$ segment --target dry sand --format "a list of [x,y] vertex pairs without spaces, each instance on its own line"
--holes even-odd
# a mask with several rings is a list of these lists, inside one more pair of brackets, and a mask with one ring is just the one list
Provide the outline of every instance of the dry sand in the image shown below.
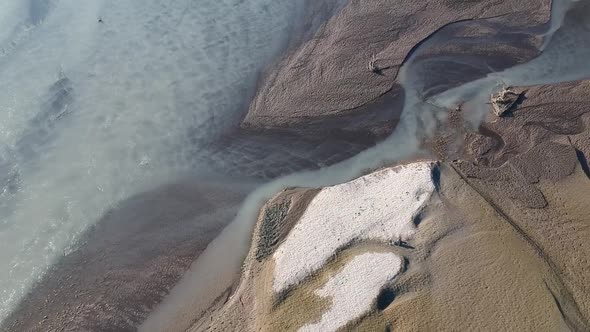
[[354,327],[363,330],[386,326],[402,330],[498,330],[515,331],[564,330],[583,331],[588,330],[590,292],[587,285],[590,268],[587,257],[590,251],[587,239],[590,226],[590,209],[589,205],[590,182],[586,157],[590,144],[588,89],[589,81],[524,88],[526,99],[506,118],[489,117],[477,133],[465,133],[465,160],[447,164],[442,168],[440,196],[443,205],[421,224],[418,241],[432,242],[423,258],[408,271],[406,279],[401,277],[395,291],[400,294],[388,309],[367,319]]
[[[516,106],[502,117],[494,116],[491,111],[482,125],[474,129],[462,119],[472,111],[468,107],[450,110],[448,120],[438,128],[437,135],[423,142],[442,161],[436,191],[417,223],[418,230],[405,245],[392,246],[384,241],[356,241],[336,252],[326,264],[286,291],[274,293],[273,286],[277,264],[272,255],[306,211],[306,204],[293,209],[288,196],[280,195],[265,206],[258,221],[239,288],[225,303],[214,308],[193,327],[192,331],[294,331],[318,322],[335,304],[317,295],[354,257],[372,252],[390,252],[405,258],[402,273],[375,298],[372,307],[360,317],[351,317],[344,330],[372,331],[387,330],[498,331],[586,331],[590,329],[590,244],[587,240],[590,230],[590,169],[587,158],[590,153],[590,81],[515,88],[522,95]],[[458,67],[456,63],[473,63],[475,57],[482,58],[496,70],[526,61],[537,55],[542,41],[537,37],[547,19],[548,2],[510,2],[511,9],[503,8],[504,1],[487,6],[480,2],[459,5],[440,1],[427,2],[428,10],[396,20],[386,11],[375,12],[372,6],[382,9],[386,1],[367,3],[352,1],[345,9],[319,30],[318,34],[300,49],[289,55],[261,88],[244,123],[246,128],[296,130],[300,123],[311,124],[309,134],[314,137],[313,125],[335,125],[352,135],[368,128],[375,136],[387,132],[389,117],[367,113],[386,98],[390,106],[401,98],[395,82],[400,64],[407,60],[410,49],[429,35],[411,24],[427,22],[427,28],[443,27],[442,21],[501,15],[495,19],[449,25],[443,28],[410,58],[414,77],[439,72],[418,88],[427,96],[483,75],[487,72],[476,65],[468,69]],[[264,232],[279,226],[281,236],[272,236],[272,246],[265,246],[264,255],[256,255],[256,248],[266,241]],[[384,69],[376,76],[363,65],[373,54],[377,55],[377,65]],[[493,48],[471,42],[485,36],[497,38],[502,46]],[[405,26],[381,31],[379,25],[403,20]],[[403,6],[410,11],[426,4],[419,2]],[[290,223],[264,217],[270,213]],[[449,14],[454,10],[466,15],[458,18]],[[434,13],[439,17],[428,19],[422,16]],[[366,121],[346,121],[363,116]],[[516,14],[506,14],[505,10],[515,10]],[[441,58],[461,59],[445,62]]]
[[336,252],[357,242],[384,242],[410,239],[415,231],[414,221],[420,214],[424,204],[429,200],[435,188],[432,178],[433,162],[422,162],[381,170],[343,184],[323,188],[307,206],[305,211],[283,242],[276,250],[273,256],[276,265],[274,276],[273,291],[279,293],[298,283],[325,264]]
[[[274,263],[270,257],[255,261],[250,253],[240,288],[222,309],[209,315],[207,323],[193,330],[294,331],[320,319],[332,305],[315,294],[354,257],[366,252],[391,251],[403,256],[407,263],[401,275],[378,296],[369,312],[349,322],[345,330],[367,330],[520,331],[588,330],[590,314],[589,263],[590,245],[587,240],[590,232],[590,174],[586,157],[590,151],[590,104],[587,98],[590,88],[589,80],[551,85],[519,88],[526,98],[507,116],[499,118],[491,114],[478,130],[473,131],[467,124],[455,131],[465,141],[458,145],[451,139],[442,139],[438,152],[452,151],[460,160],[443,162],[440,167],[440,181],[414,236],[405,247],[392,247],[382,243],[356,243],[340,252],[320,270],[288,292],[277,294],[272,291]],[[453,115],[448,124],[457,129],[461,122]],[[253,244],[259,243],[259,231],[256,231]],[[450,110],[458,115],[466,110]],[[259,219],[258,230],[262,227],[263,219]]]

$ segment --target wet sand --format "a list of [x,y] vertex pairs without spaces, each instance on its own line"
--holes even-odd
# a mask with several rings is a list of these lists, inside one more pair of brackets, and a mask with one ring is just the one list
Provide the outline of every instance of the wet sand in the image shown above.
[[[588,233],[590,225],[588,200],[590,189],[587,155],[590,148],[590,102],[587,98],[590,86],[588,81],[518,88],[526,93],[522,102],[506,117],[498,118],[491,113],[479,129],[472,129],[466,122],[458,133],[465,143],[439,147],[439,153],[450,151],[461,159],[441,163],[437,195],[433,197],[418,226],[418,234],[404,247],[393,248],[379,243],[358,243],[341,251],[318,272],[285,294],[272,294],[274,261],[270,255],[256,260],[256,247],[265,243],[264,229],[293,225],[289,216],[272,221],[264,217],[273,207],[282,206],[292,191],[283,193],[267,203],[260,215],[239,289],[222,305],[215,308],[194,326],[194,331],[273,331],[277,329],[294,331],[316,320],[331,306],[315,294],[351,257],[366,252],[392,251],[406,258],[406,268],[394,284],[385,288],[369,313],[349,323],[346,330],[479,330],[483,331],[512,330],[526,331],[553,330],[585,331],[590,327],[590,291],[588,287]],[[301,207],[291,211],[301,216]],[[304,302],[306,310],[300,310]]]
[[[522,88],[527,98],[505,119],[490,118],[479,128],[462,127],[462,122],[449,123],[461,131],[450,130],[433,145],[427,142],[441,159],[462,161],[443,164],[441,186],[431,215],[420,224],[422,235],[411,242],[412,249],[392,249],[407,259],[409,267],[371,313],[350,324],[351,329],[387,328],[500,329],[588,329],[588,307],[585,253],[590,252],[582,240],[588,227],[583,197],[587,196],[588,153],[587,82],[553,86]],[[366,19],[390,3],[380,2],[366,12],[356,3],[320,29],[316,36],[307,36],[303,47],[288,54],[275,72],[268,72],[241,128],[210,148],[215,152],[211,165],[218,165],[224,173],[266,179],[303,169],[313,169],[333,164],[377,143],[395,129],[405,98],[397,81],[399,68],[407,59],[415,62],[416,77],[437,71],[423,87],[428,95],[534,58],[542,45],[537,33],[546,28],[548,2],[517,2],[523,11],[510,16],[504,7],[492,10],[478,3],[469,15],[455,17],[449,13],[465,9],[444,1],[445,14],[409,38],[401,38],[415,27],[411,25],[394,31],[376,29],[374,39],[341,44],[334,42],[360,32],[342,26]],[[130,199],[108,215],[86,236],[78,251],[61,259],[4,324],[8,330],[134,330],[156,306],[210,242],[233,217],[239,205],[252,186],[241,188],[208,183],[175,185]],[[358,252],[386,250],[373,243],[343,251],[317,278],[288,294],[278,303],[268,292],[274,263],[268,258],[298,219],[315,191],[293,190],[281,194],[263,209],[237,292],[230,286],[205,313],[195,313],[170,331],[194,323],[192,330],[292,330],[318,317],[328,304],[311,293]],[[301,86],[289,80],[292,70],[313,72],[327,63],[338,78],[322,76]],[[500,18],[444,27],[438,38],[429,39],[430,34],[451,21],[500,15]],[[382,76],[367,70],[365,62],[374,53],[384,57]],[[356,86],[335,89],[336,94],[323,93],[353,75]],[[502,47],[491,49],[469,44],[487,37]],[[291,98],[269,91],[275,86],[290,86]],[[335,62],[323,61],[317,50],[338,55]],[[426,41],[432,45],[423,52],[412,53],[413,46]],[[380,47],[366,52],[354,51],[367,41]],[[285,110],[302,110],[283,119],[265,111],[289,113]],[[293,208],[286,216],[279,211],[286,202]],[[567,107],[568,111],[556,116],[554,107]],[[266,222],[262,222],[272,205],[276,208]],[[375,22],[390,22],[389,12]],[[567,229],[563,230],[563,215],[567,215]],[[406,47],[392,48],[396,40]],[[539,8],[533,14],[526,8]],[[569,254],[567,246],[577,248]]]
[[[526,98],[507,118],[497,118],[491,115],[477,133],[466,133],[465,160],[444,164],[441,174],[441,207],[420,225],[422,236],[415,241],[430,241],[424,260],[418,260],[414,271],[398,281],[393,302],[387,309],[368,318],[355,327],[361,330],[386,325],[404,330],[421,329],[462,330],[565,330],[582,331],[588,329],[590,292],[587,287],[588,255],[590,248],[585,240],[590,224],[587,199],[590,188],[586,157],[588,149],[588,81],[524,88]],[[482,140],[480,134],[490,139]]]
[[167,186],[129,199],[107,213],[78,243],[78,249],[59,260],[37,284],[4,323],[2,330],[14,331],[132,331],[162,299],[185,272],[193,261],[232,219],[245,195],[254,188],[255,184],[217,181],[211,182],[201,179]]
[[[546,20],[541,11],[531,16],[533,19],[521,21],[517,24],[510,24],[520,13],[500,19],[479,21],[457,26],[450,26],[442,31],[447,36],[438,40],[432,38],[427,53],[416,53],[411,60],[415,62],[414,68],[424,70],[423,75],[436,68],[430,66],[434,63],[440,66],[456,65],[454,72],[456,79],[447,72],[422,80],[432,85],[422,87],[434,92],[452,87],[474,78],[483,76],[491,71],[498,70],[529,60],[539,54],[541,39],[534,37],[547,28]],[[388,123],[395,123],[396,111],[398,115],[404,100],[389,93],[377,99],[377,103],[380,107],[370,107],[378,113],[371,115],[363,111],[349,113],[343,112],[333,116],[325,116],[325,112],[317,118],[304,115],[305,129],[298,128],[296,121],[287,125],[288,131],[295,132],[303,136],[322,137],[322,130],[330,128],[330,123],[336,123],[335,127],[358,135],[366,132],[365,128],[371,128],[368,132],[360,137],[384,137],[388,132]],[[233,328],[253,328],[253,322],[260,327],[259,320],[265,320],[264,315],[272,316],[272,308],[264,314],[257,312],[248,312],[248,309],[238,308],[238,304],[243,307],[250,308],[256,305],[256,297],[267,298],[265,294],[259,295],[251,292],[248,287],[258,289],[256,285],[242,286],[250,282],[249,278],[243,275],[241,286],[235,295],[229,298],[224,297],[225,306],[221,302],[211,308],[211,313],[196,321],[195,330],[200,330],[208,327],[223,329],[229,328],[227,324]],[[476,55],[490,53],[485,49],[478,49],[469,43],[485,37],[492,37],[503,45],[479,62]],[[244,127],[250,130],[263,130],[262,132],[280,132],[285,129],[262,125],[261,127],[249,124],[248,119],[252,112],[252,107],[258,107],[255,100],[247,117]],[[352,118],[361,118],[360,127],[367,126],[364,128],[347,127],[347,121]],[[439,59],[450,58],[459,60],[445,63],[444,61],[432,62],[431,58]],[[258,98],[275,98],[265,96],[266,90],[262,86]],[[266,268],[260,269],[252,275],[268,273]],[[369,87],[375,82],[371,78],[364,81]],[[443,47],[447,39],[451,40],[450,47]],[[463,65],[467,62],[471,61],[472,65],[466,69]],[[244,296],[252,303],[242,304]],[[221,311],[223,319],[214,320]],[[282,98],[280,102],[294,100],[289,98]],[[276,76],[269,81],[276,85]],[[412,73],[419,78],[421,73]],[[390,101],[380,103],[384,98]],[[463,77],[467,69],[469,75]],[[360,70],[361,66],[352,67]],[[277,119],[273,115],[268,118]],[[474,53],[473,59],[468,58]],[[437,76],[442,80],[436,81]],[[295,119],[300,115],[294,114]],[[324,100],[329,103],[330,98]],[[292,91],[300,91],[296,88]],[[241,298],[240,302],[235,298]],[[236,319],[227,318],[231,316]],[[514,33],[510,33],[512,28]]]
[[[318,322],[331,306],[316,294],[353,256],[368,252],[389,251],[401,255],[406,261],[403,273],[376,298],[372,309],[362,317],[351,320],[345,330],[478,330],[485,331],[508,330],[563,330],[584,331],[590,328],[589,292],[587,276],[589,248],[585,240],[590,224],[587,198],[590,193],[590,172],[587,158],[589,151],[588,80],[567,83],[514,87],[520,96],[516,105],[501,117],[493,116],[492,107],[481,100],[446,110],[444,116],[434,122],[435,136],[424,135],[423,147],[441,160],[436,194],[417,223],[418,234],[405,245],[395,247],[382,243],[355,243],[339,252],[320,270],[286,292],[277,294],[272,291],[275,263],[268,251],[257,259],[257,248],[266,242],[265,230],[272,229],[271,221],[284,235],[283,220],[289,220],[289,213],[275,213],[285,208],[284,200],[275,198],[265,205],[259,217],[239,287],[234,294],[215,306],[193,326],[193,331],[268,331],[281,330],[294,331]],[[443,37],[435,36],[410,59],[410,86],[428,95],[462,84],[460,64],[472,64],[471,54],[489,55],[491,50],[473,45],[462,54],[462,47],[481,38],[481,33],[502,22],[498,20],[471,22],[441,30]],[[530,46],[529,51],[542,47],[541,40],[532,38],[528,44],[519,38],[520,52],[524,61],[537,53],[521,52]],[[467,80],[486,74],[479,63],[467,73]],[[526,16],[511,27],[517,30],[531,23]],[[447,68],[447,78],[438,80],[432,71]],[[473,119],[487,108],[483,124]],[[504,35],[507,49],[515,39]],[[266,220],[267,213],[280,216],[278,220]],[[442,43],[447,37],[453,40],[448,46]],[[568,17],[577,17],[575,8]],[[549,24],[531,29],[547,29]],[[499,57],[498,66],[507,58]],[[263,98],[273,98],[271,93]],[[287,98],[277,98],[282,103]]]
[[11,331],[31,330],[48,331],[67,329],[107,330],[118,331],[134,330],[165,297],[207,246],[233,219],[246,196],[264,181],[301,170],[316,169],[339,162],[374,144],[373,140],[351,141],[344,137],[329,135],[312,139],[300,139],[298,135],[279,135],[237,132],[225,136],[208,148],[212,151],[202,163],[224,175],[212,175],[209,179],[191,180],[155,189],[119,203],[118,207],[107,213],[78,243],[74,252],[60,259],[34,287],[16,309],[3,323],[2,328]]
[[[214,170],[215,174],[199,179],[187,179],[142,193],[119,203],[117,207],[106,213],[78,242],[73,252],[59,259],[32,289],[0,327],[1,331],[53,331],[70,330],[133,331],[163,299],[210,243],[234,217],[243,199],[261,183],[285,174],[307,169],[315,169],[341,161],[374,144],[374,140],[360,139],[327,133],[314,139],[303,139],[298,135],[273,135],[247,131],[223,122],[220,128],[199,128],[213,133],[197,156],[199,167]],[[302,18],[283,46],[287,49],[296,47],[308,38],[338,6],[339,0],[320,2],[310,1]],[[236,110],[234,118],[241,119],[250,100],[245,100],[245,108]],[[200,147],[204,142],[194,141],[194,145]]]
[[[449,34],[442,40],[444,44],[451,40],[447,48],[440,48],[438,52],[458,57],[454,66],[444,65],[455,72],[454,79],[460,79],[456,74],[477,76],[531,59],[537,55],[540,44],[533,35],[544,28],[549,19],[550,0],[533,0],[497,2],[490,6],[486,1],[418,1],[410,3],[396,0],[381,0],[368,2],[352,1],[320,28],[314,37],[286,56],[261,85],[242,124],[243,128],[262,130],[295,130],[307,135],[316,135],[327,129],[354,132],[358,135],[385,137],[390,134],[398,119],[399,112],[394,105],[403,105],[403,90],[400,84],[399,70],[412,56],[417,47],[430,41],[431,37],[441,29],[452,23],[494,17],[498,18],[462,29],[460,25],[448,30]],[[473,43],[484,39],[496,45],[491,51]],[[471,65],[458,56],[473,57],[485,54],[484,58]],[[371,60],[378,70],[374,72],[368,67]],[[433,76],[428,78],[435,84],[440,85]],[[440,79],[450,73],[441,73]],[[469,77],[464,77],[463,82],[469,81]],[[390,100],[384,105],[382,100]],[[429,69],[425,74],[433,73]]]

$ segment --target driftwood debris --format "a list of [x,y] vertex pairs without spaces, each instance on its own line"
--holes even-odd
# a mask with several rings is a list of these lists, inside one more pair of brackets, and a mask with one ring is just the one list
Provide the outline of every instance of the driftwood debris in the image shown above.
[[382,70],[382,69],[377,66],[376,63],[377,59],[376,55],[373,55],[370,60],[368,64],[368,69],[372,72],[376,74],[381,74]]
[[496,94],[492,94],[490,97],[493,111],[496,116],[501,117],[515,105],[520,97],[520,93],[515,92],[511,90],[511,87],[504,87],[501,91]]

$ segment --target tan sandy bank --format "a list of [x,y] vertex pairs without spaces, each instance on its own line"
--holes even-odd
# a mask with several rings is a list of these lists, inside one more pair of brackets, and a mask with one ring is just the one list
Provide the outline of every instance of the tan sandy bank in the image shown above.
[[[193,326],[193,331],[328,331],[347,330],[370,331],[389,330],[498,331],[583,331],[589,329],[590,305],[589,279],[590,229],[590,172],[586,157],[590,151],[589,81],[520,88],[525,97],[504,117],[489,116],[479,130],[462,130],[461,160],[436,164],[420,162],[381,170],[344,184],[319,190],[293,189],[285,191],[266,204],[260,215],[240,285],[235,293],[212,309]],[[404,167],[425,167],[430,170],[414,178],[403,172]],[[416,205],[402,204],[406,191]]]

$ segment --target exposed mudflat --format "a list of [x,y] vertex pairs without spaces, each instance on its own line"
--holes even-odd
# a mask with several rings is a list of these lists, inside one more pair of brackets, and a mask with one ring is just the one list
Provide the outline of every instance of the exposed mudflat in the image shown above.
[[[275,50],[293,48],[306,40],[340,5],[338,0],[319,2],[301,0],[302,13],[289,12],[288,16],[299,17],[299,22],[280,22],[288,31],[268,33],[280,40],[285,32],[288,37],[277,45],[255,31],[257,12],[248,10],[259,7],[278,16],[283,5],[264,6],[253,3],[231,8],[249,19],[249,26],[242,22],[240,28],[250,27],[241,36],[231,31],[233,17],[221,3],[226,21],[214,17],[220,7],[208,3],[200,10],[185,10],[171,33],[166,26],[161,33],[181,36],[168,44],[167,59],[186,51],[185,45],[171,45],[184,39],[182,24],[198,24],[188,29],[193,37],[209,39],[205,58],[214,62],[200,65],[198,72],[221,84],[227,93],[214,93],[215,84],[210,81],[206,90],[193,82],[188,88],[200,107],[176,100],[178,108],[193,113],[192,120],[200,120],[199,111],[210,106],[215,110],[213,118],[197,125],[185,120],[186,129],[165,128],[165,121],[155,116],[148,121],[129,119],[130,128],[119,128],[117,135],[146,125],[153,120],[164,133],[152,130],[147,140],[139,134],[130,139],[109,137],[116,141],[116,149],[137,139],[141,145],[182,132],[186,134],[181,158],[165,157],[167,164],[189,165],[189,170],[172,176],[175,182],[154,188],[150,185],[142,186],[140,192],[120,201],[108,196],[110,210],[91,221],[92,225],[70,249],[51,262],[51,268],[29,288],[23,286],[23,298],[5,319],[1,317],[0,330],[16,331],[107,330],[117,331],[134,330],[163,299],[207,246],[235,216],[243,199],[264,181],[301,170],[315,169],[341,161],[374,144],[372,140],[356,141],[334,135],[302,140],[298,135],[272,135],[240,130],[236,124],[246,111],[256,81],[239,76],[243,65],[255,74],[265,68],[250,63],[240,52],[229,48],[237,45],[233,37],[264,52],[271,43]],[[26,163],[25,157],[39,156],[66,127],[72,112],[72,104],[79,101],[79,80],[66,76],[62,67],[58,79],[43,98],[42,111],[30,120],[23,136],[16,144],[16,152],[24,156],[15,163]],[[134,62],[129,71],[139,68],[141,61],[132,58],[148,48],[136,47],[134,52],[115,42],[134,32],[125,30],[129,26],[139,29],[138,34],[146,33],[145,43],[157,33],[151,28],[176,19],[175,4],[154,1],[144,8],[147,13],[136,15],[150,22],[133,24],[131,20],[114,15],[124,13],[127,5],[113,6],[104,17],[87,17],[100,31],[109,34],[104,49],[111,49],[109,56],[117,56],[116,66]],[[0,155],[0,208],[10,208],[10,195],[21,190],[23,176],[1,150]],[[222,55],[239,57],[243,61],[232,67],[230,80],[241,86],[237,89],[223,81],[224,75],[210,73],[217,61],[226,61],[223,56],[212,60],[212,54],[221,49]],[[53,12],[56,6],[31,1],[32,29],[43,30],[45,17]],[[115,118],[125,117],[133,107],[141,108],[141,114],[150,114],[150,107],[131,105],[134,92],[129,86],[142,85],[137,75],[123,90],[128,94]],[[121,166],[112,172],[124,178],[119,185],[132,178],[137,169],[148,169],[157,163],[145,156],[140,156],[141,161],[128,170]],[[84,184],[102,193],[105,179],[92,178],[92,172],[82,169]],[[105,162],[93,154],[91,165],[102,171],[105,164],[123,162],[112,156]],[[45,221],[45,216],[32,213],[45,208],[46,198],[41,207],[31,207],[27,222]],[[87,138],[85,152],[97,154],[106,142],[96,143]],[[151,84],[161,83],[157,66],[148,70]],[[83,167],[85,161],[73,162],[69,160],[58,165],[59,170],[70,171],[67,164]],[[95,104],[108,110],[111,99],[100,98]],[[50,178],[60,178],[62,173],[49,171],[40,183]],[[91,218],[91,211],[83,211],[75,222]],[[55,241],[46,245],[51,250],[59,251],[61,243]],[[9,223],[1,210],[0,231]],[[85,135],[74,135],[68,141],[83,142]],[[126,73],[118,72],[111,76],[124,82]],[[0,58],[11,53],[1,44]],[[61,232],[58,223],[49,227],[51,232]],[[91,132],[95,124],[86,124],[84,133]],[[41,197],[52,190],[45,188],[36,193]],[[196,64],[185,65],[184,73],[191,71]],[[143,86],[140,93],[150,94],[150,87]],[[168,110],[169,117],[178,119],[178,113]],[[161,179],[155,176],[147,182],[162,183]],[[155,54],[140,58],[152,62]],[[183,78],[176,76],[174,90]],[[46,259],[31,254],[33,261]],[[59,200],[61,192],[49,193]],[[16,76],[26,76],[15,67]],[[157,88],[158,92],[166,95],[167,89]],[[21,239],[11,239],[17,248]],[[17,272],[27,268],[15,264]],[[7,270],[6,275],[21,282]],[[42,248],[42,240],[32,243]],[[100,87],[113,87],[112,81]],[[126,188],[125,192],[135,193],[134,189]],[[160,111],[166,108],[151,104]],[[2,293],[4,301],[10,294]],[[176,89],[176,97],[183,93]],[[101,112],[90,112],[100,117]],[[153,99],[166,100],[161,96]]]
[[209,182],[201,179],[167,186],[129,199],[105,215],[102,220],[79,241],[78,249],[57,262],[6,321],[3,328],[9,331],[122,331],[133,330],[161,300],[186,271],[192,262],[220,232],[236,213],[243,198],[254,187],[253,183],[229,183],[220,187],[221,181]]
[[[590,102],[587,98],[590,88],[588,80],[568,83],[517,88],[525,96],[508,116],[499,118],[491,113],[477,130],[451,116],[445,125],[460,137],[464,144],[457,144],[448,136],[437,148],[439,156],[450,150],[457,160],[441,162],[435,173],[436,191],[415,223],[417,231],[405,241],[396,243],[376,239],[368,242],[360,231],[356,240],[335,252],[323,267],[284,292],[273,291],[277,276],[277,254],[255,260],[251,249],[239,289],[223,306],[212,311],[195,327],[194,331],[257,330],[338,330],[334,326],[315,329],[339,304],[325,300],[321,295],[355,257],[372,253],[387,252],[403,257],[405,262],[400,274],[389,283],[383,282],[381,293],[373,296],[372,305],[358,317],[350,311],[346,329],[362,331],[390,329],[401,330],[517,330],[521,331],[556,330],[584,331],[590,327],[590,293],[588,276],[590,247],[586,240],[590,234],[589,178],[587,157],[590,147]],[[262,231],[271,223],[278,227],[295,212],[302,223],[289,224],[294,230],[279,243],[287,244],[290,236],[312,229],[304,214],[312,212],[313,200],[302,215],[299,208],[288,211],[279,221],[261,217],[273,207],[292,196],[285,193],[272,200],[263,208],[253,240],[253,249],[260,242]],[[334,221],[350,229],[348,218],[333,212]],[[359,186],[366,194],[379,196],[379,192],[370,185]],[[380,210],[392,216],[385,223],[393,223],[403,212]],[[319,247],[330,241],[327,235],[325,241],[308,243],[312,247]],[[351,207],[359,199],[359,195],[350,193]],[[310,273],[308,267],[293,267],[291,272],[304,271]],[[379,171],[366,176],[382,181]],[[330,223],[317,217],[318,228]],[[341,287],[349,287],[353,281],[342,281]],[[362,178],[349,184],[368,182]],[[466,108],[449,112],[470,112]]]
[[[320,28],[314,36],[301,47],[287,55],[266,78],[260,88],[241,127],[260,130],[289,129],[308,135],[322,135],[327,129],[360,138],[368,136],[382,138],[390,134],[398,121],[405,96],[398,77],[399,68],[411,57],[416,47],[423,43],[441,43],[438,47],[430,49],[429,54],[417,54],[417,61],[426,61],[434,55],[448,55],[447,60],[424,64],[424,75],[429,75],[429,89],[448,87],[495,70],[500,70],[531,59],[539,54],[540,40],[535,36],[549,20],[550,4],[549,0],[499,1],[413,1],[382,0],[378,1],[351,1],[336,15]],[[432,41],[428,38],[440,29],[446,30]],[[448,25],[453,23],[478,19],[477,23]],[[489,43],[473,43],[485,39]],[[369,69],[371,61],[375,70]]]
[[[211,307],[193,326],[192,331],[335,331],[339,329],[365,331],[390,330],[498,331],[583,330],[590,329],[590,296],[587,234],[590,229],[590,173],[587,157],[590,151],[589,81],[582,80],[565,83],[511,87],[518,99],[501,117],[494,115],[491,103],[471,93],[454,108],[439,111],[432,123],[418,123],[418,128],[435,130],[433,134],[423,133],[421,146],[439,161],[432,174],[433,194],[410,220],[415,229],[396,236],[388,233],[410,210],[395,211],[398,188],[412,193],[415,183],[396,186],[384,191],[377,188],[387,182],[382,169],[341,185],[354,190],[314,189],[303,204],[297,197],[311,192],[307,189],[291,189],[278,195],[262,207],[239,284],[233,295]],[[515,3],[522,10],[503,9],[502,2],[486,7],[473,6],[452,25],[439,24],[449,17],[438,1],[423,6],[440,10],[387,20],[403,11],[371,11],[385,2],[368,4],[352,1],[307,43],[287,56],[259,91],[242,126],[252,129],[273,131],[285,129],[314,137],[314,125],[364,132],[379,138],[392,123],[394,108],[381,108],[391,113],[379,113],[380,98],[388,98],[390,107],[403,99],[397,80],[402,80],[422,100],[481,77],[526,62],[538,56],[545,45],[541,33],[551,28],[547,20],[548,3]],[[357,284],[356,278],[342,278],[361,257],[403,257],[399,272],[392,263],[377,267],[364,262],[368,285],[372,270],[391,277],[381,280],[378,294]],[[346,310],[341,295],[325,296],[335,281],[360,299],[371,297],[370,305]],[[438,25],[436,34],[421,35],[423,31],[413,26],[413,18],[436,14],[428,23]],[[379,41],[379,23],[403,21],[404,29],[389,29]],[[382,192],[391,194],[390,206],[377,208]],[[588,9],[583,3],[565,17],[576,22],[576,12]],[[382,227],[381,236],[366,236],[373,226]],[[364,197],[374,197],[373,206],[363,207]],[[498,14],[494,18],[480,19],[491,12]],[[401,78],[397,75],[402,64],[406,69]],[[338,208],[339,201],[348,202],[346,207]],[[400,173],[400,182],[411,178]],[[339,199],[325,199],[330,192]],[[493,40],[495,46],[480,41]],[[332,316],[335,311],[341,312],[337,319]],[[371,61],[366,68],[359,64]]]
[[[262,72],[256,91],[240,125],[228,125],[202,148],[208,152],[197,157],[199,166],[213,169],[222,176],[164,186],[122,201],[81,238],[75,251],[59,259],[0,327],[8,331],[131,331],[135,329],[181,331],[302,331],[372,330],[517,331],[590,330],[590,184],[590,80],[512,87],[519,99],[502,117],[495,116],[489,104],[473,96],[449,110],[439,105],[431,123],[416,115],[416,137],[422,149],[405,161],[377,163],[356,179],[328,187],[289,188],[279,192],[261,208],[242,270],[219,277],[223,292],[204,288],[185,308],[165,297],[193,268],[207,248],[240,211],[240,205],[261,182],[294,172],[317,169],[338,163],[382,141],[395,130],[410,101],[429,103],[429,98],[472,81],[541,57],[550,28],[550,0],[482,1],[428,0],[412,2],[393,0],[335,1],[309,3],[308,23],[283,45],[286,53]],[[160,303],[174,303],[162,312],[156,311]],[[172,320],[154,325],[150,322],[164,316]],[[568,16],[585,24],[574,9]],[[590,5],[578,4],[587,13]],[[225,256],[215,258],[225,265]]]

